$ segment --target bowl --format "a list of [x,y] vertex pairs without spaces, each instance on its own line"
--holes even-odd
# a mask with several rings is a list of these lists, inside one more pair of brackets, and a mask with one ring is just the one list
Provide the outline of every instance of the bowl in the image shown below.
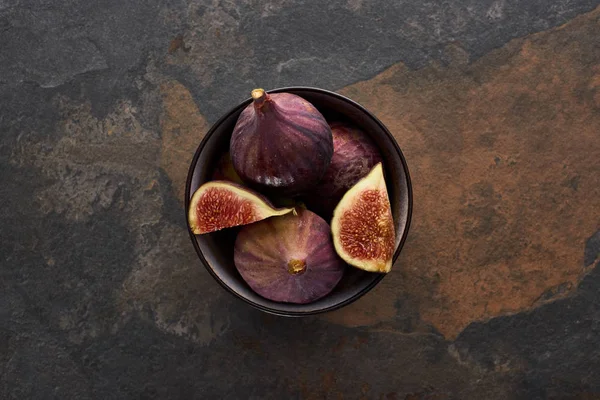
[[[378,284],[387,275],[367,272],[349,266],[341,281],[331,293],[320,299],[308,304],[294,304],[277,302],[266,299],[255,293],[245,282],[237,271],[233,261],[233,252],[235,236],[239,228],[233,228],[202,235],[194,235],[188,227],[192,243],[202,263],[218,283],[234,295],[257,309],[269,313],[284,316],[305,316],[334,310],[349,304],[358,299]],[[382,156],[396,233],[396,248],[392,258],[396,260],[408,235],[412,211],[412,188],[406,161],[396,141],[381,121],[359,104],[348,98],[336,93],[322,89],[307,87],[288,87],[267,91],[268,93],[287,92],[300,96],[312,103],[327,119],[344,119],[356,125],[369,135],[379,148]],[[228,112],[213,125],[197,148],[189,169],[185,191],[185,204],[186,220],[191,197],[198,187],[209,180],[217,161],[224,152],[228,151],[230,138],[239,114],[253,100],[249,98]]]

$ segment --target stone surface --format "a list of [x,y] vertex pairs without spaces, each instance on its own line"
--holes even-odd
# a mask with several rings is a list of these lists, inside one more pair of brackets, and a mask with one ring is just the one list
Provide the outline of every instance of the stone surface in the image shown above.
[[[78,1],[0,0],[0,285],[0,399],[127,399],[132,398],[189,399],[588,399],[599,398],[600,168],[600,10],[592,0],[390,2],[382,0],[315,1],[261,0]],[[360,301],[330,314],[302,319],[284,319],[259,313],[224,291],[202,267],[189,241],[182,204],[183,186],[192,154],[212,122],[249,95],[252,87],[316,86],[339,91],[366,105],[390,128],[405,153],[413,176],[416,209],[408,242],[392,273]]]
[[[600,129],[600,43],[592,39],[600,34],[600,13],[596,11],[572,21],[557,29],[514,41],[470,64],[464,64],[460,59],[447,67],[434,65],[413,72],[403,65],[395,65],[373,79],[344,88],[341,92],[373,109],[394,134],[404,151],[414,179],[415,209],[409,244],[398,262],[403,272],[384,282],[379,290],[388,291],[372,298],[380,308],[384,320],[397,300],[394,294],[400,289],[418,307],[420,318],[431,324],[446,337],[453,338],[472,321],[523,310],[555,297],[569,295],[585,272],[592,267],[597,255],[591,249],[598,240],[594,234],[599,228],[600,192],[600,144],[598,133]],[[348,309],[343,312],[352,315],[356,310]],[[582,252],[588,238],[588,249]],[[370,316],[379,319],[377,311]]]

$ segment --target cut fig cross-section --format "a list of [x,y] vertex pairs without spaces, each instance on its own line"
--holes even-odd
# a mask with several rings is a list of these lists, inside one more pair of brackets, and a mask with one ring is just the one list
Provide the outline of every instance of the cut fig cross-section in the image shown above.
[[335,209],[331,224],[333,239],[336,251],[344,261],[353,266],[371,272],[388,273],[391,269],[395,243],[395,232],[392,214],[386,184],[384,178],[382,164],[378,163],[368,174],[347,191]]
[[276,208],[264,197],[253,191],[235,183],[224,181],[211,181],[200,186],[192,196],[188,212],[188,222],[193,234],[203,234],[227,228],[253,223],[270,217],[283,215],[292,212],[294,208]]
[[330,293],[341,279],[346,268],[346,263],[336,254],[331,237],[330,226],[316,214],[300,207],[298,212],[267,220],[243,227],[237,235],[234,250],[234,263],[241,276],[255,292],[263,297],[274,301],[301,304],[310,303]]

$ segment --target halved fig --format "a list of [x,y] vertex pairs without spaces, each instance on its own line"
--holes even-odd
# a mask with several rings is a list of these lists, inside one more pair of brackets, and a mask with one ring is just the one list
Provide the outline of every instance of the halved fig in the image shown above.
[[336,253],[333,244],[329,225],[323,219],[313,212],[300,208],[296,215],[290,214],[262,221],[242,228],[236,239],[234,251],[234,263],[241,276],[256,293],[273,301],[303,304],[314,301],[330,293],[342,278],[346,265]]
[[188,222],[194,234],[203,234],[231,227],[249,224],[274,216],[279,216],[292,212],[294,208],[276,208],[264,197],[253,191],[235,183],[224,181],[212,181],[204,184],[198,188],[192,197],[188,213]]
[[392,261],[395,244],[395,232],[392,214],[386,184],[384,178],[382,164],[378,162],[369,174],[360,180],[344,195],[334,211],[331,226],[335,249],[342,259],[351,265],[367,271],[385,273],[389,272],[392,266]]

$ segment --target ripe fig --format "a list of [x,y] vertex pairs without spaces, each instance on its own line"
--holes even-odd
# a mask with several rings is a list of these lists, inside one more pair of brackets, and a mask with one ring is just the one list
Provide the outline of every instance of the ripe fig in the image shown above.
[[331,226],[335,248],[340,257],[349,264],[366,271],[388,273],[392,266],[392,261],[395,244],[395,232],[390,204],[387,189],[384,178],[382,164],[378,163],[369,174],[360,180],[344,195],[334,211]]
[[254,89],[252,93],[253,102],[241,112],[233,131],[230,143],[230,152],[234,168],[243,181],[262,192],[273,194],[292,196],[300,194],[320,180],[329,165],[333,152],[333,140],[330,128],[323,116],[312,104],[301,97],[290,93],[267,94],[263,89]]
[[347,123],[333,121],[330,125],[332,131],[334,151],[331,162],[321,181],[305,196],[305,201],[310,209],[316,212],[324,218],[330,220],[334,209],[346,192],[359,180],[369,173],[373,166],[382,161],[378,147],[362,130]]
[[270,202],[260,195],[240,185],[225,181],[212,181],[204,184],[198,188],[192,197],[188,212],[188,222],[194,234],[203,234],[231,227],[249,224],[274,216],[283,215],[292,212],[294,208],[274,208]]
[[229,152],[225,152],[220,158],[212,175],[212,180],[221,180],[230,181],[238,184],[243,185],[243,182],[236,172],[233,166]]
[[242,228],[237,236],[234,249],[234,263],[242,277],[255,292],[264,297],[273,301],[303,304],[314,301],[330,293],[342,278],[346,265],[336,253],[332,241],[329,225],[315,213],[304,209],[299,209],[297,215],[291,214],[262,221]]

